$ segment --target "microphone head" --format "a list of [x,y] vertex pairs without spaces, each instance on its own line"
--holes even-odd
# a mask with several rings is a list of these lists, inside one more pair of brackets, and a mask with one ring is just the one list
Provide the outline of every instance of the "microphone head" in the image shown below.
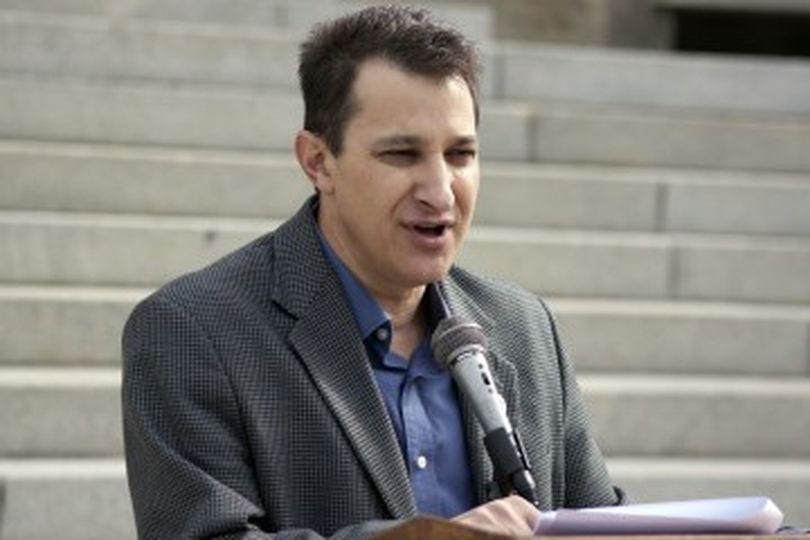
[[442,363],[445,368],[449,369],[452,363],[462,350],[473,348],[486,349],[486,338],[482,328],[476,323],[463,317],[451,316],[440,321],[435,330],[431,340],[431,347],[435,359]]

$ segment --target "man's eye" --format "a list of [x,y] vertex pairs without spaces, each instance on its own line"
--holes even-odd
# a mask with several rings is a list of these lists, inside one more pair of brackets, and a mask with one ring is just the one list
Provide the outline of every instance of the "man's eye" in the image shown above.
[[447,156],[449,161],[455,164],[464,164],[468,163],[476,157],[477,153],[476,149],[465,148],[463,149],[455,149],[448,152]]
[[381,153],[381,157],[384,161],[395,164],[408,164],[414,162],[418,157],[418,151],[411,149],[398,149],[396,150],[389,150]]

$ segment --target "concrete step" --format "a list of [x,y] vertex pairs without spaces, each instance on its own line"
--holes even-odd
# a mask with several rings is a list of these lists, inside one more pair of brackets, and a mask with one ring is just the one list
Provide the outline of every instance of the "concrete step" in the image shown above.
[[[810,240],[797,238],[752,238],[721,236],[525,229],[480,226],[473,229],[459,259],[462,264],[487,275],[506,278],[542,294],[608,297],[691,299],[810,303]],[[152,286],[203,266],[277,226],[277,221],[240,219],[9,211],[0,213],[0,250],[7,262],[0,267],[0,283]]]
[[[502,160],[654,166],[749,169],[810,172],[810,118],[773,116],[682,114],[627,108],[548,104],[486,103],[483,107],[482,130],[482,156]],[[301,102],[290,94],[272,94],[265,90],[181,85],[117,83],[46,77],[7,77],[0,80],[0,101],[8,105],[0,110],[0,137],[29,139],[283,151],[289,151],[292,139],[301,122]]]
[[59,144],[0,140],[0,182],[4,187],[0,208],[8,210],[43,210],[83,212],[227,216],[249,218],[285,218],[291,216],[313,189],[290,154],[271,154],[250,152],[152,148],[129,146]]
[[121,458],[74,460],[66,459],[38,460],[34,459],[0,460],[0,485],[4,492],[4,505],[0,527],[0,538],[7,540],[31,540],[54,537],[54,532],[58,530],[58,538],[65,540],[133,540],[137,538],[125,476],[125,467]]
[[802,172],[810,171],[810,154],[805,146],[810,144],[810,120],[806,116],[707,114],[614,106],[592,107],[558,104],[537,104],[533,110],[535,124],[531,159],[543,162],[595,163],[621,165],[767,170]]
[[[485,162],[476,219],[479,224],[531,227],[799,235],[810,235],[810,175],[603,167]],[[311,189],[294,160],[288,154],[259,154],[249,152],[151,148],[0,140],[0,182],[5,186],[0,208],[12,210],[53,210],[79,212],[209,215],[240,217],[283,218],[292,215]]]
[[601,104],[643,105],[683,109],[796,113],[805,115],[810,113],[810,103],[806,90],[810,84],[810,61],[799,59],[762,59],[702,54],[677,54],[659,51],[641,51],[514,43],[492,44],[491,66],[498,74],[494,95],[502,98],[534,100],[554,100]]
[[581,375],[579,379],[600,445],[607,455],[721,457],[761,457],[810,458],[810,432],[807,428],[807,419],[810,415],[810,377],[771,379],[760,378],[628,375]]
[[[317,22],[344,14],[371,2],[347,0],[129,0],[122,2],[115,0],[66,0],[56,3],[49,0],[0,0],[0,10],[66,16],[96,16],[119,20],[172,21],[200,23],[211,23],[253,27],[269,27],[293,30],[302,34],[307,31]],[[493,35],[494,17],[491,9],[485,6],[472,4],[453,5],[448,3],[423,1],[416,4],[426,5],[439,17],[459,28],[468,36],[479,41],[488,39]]]
[[46,457],[121,456],[123,445],[120,400],[120,370],[116,368],[5,368],[0,371],[0,429],[4,434],[0,444],[0,457],[25,458]]
[[459,258],[461,263],[486,275],[508,279],[543,295],[564,295],[585,296],[787,302],[806,303],[810,298],[810,250],[806,239],[765,240],[701,235],[610,233],[479,227],[472,230],[467,244]]
[[298,45],[303,36],[300,32],[293,33],[275,28],[249,28],[238,26],[96,17],[0,11],[0,70],[32,73],[61,74],[90,77],[110,77],[275,86],[292,91],[297,88],[297,67]]
[[19,213],[5,212],[0,215],[0,246],[8,249],[5,256],[7,262],[0,270],[0,281],[13,282],[97,285],[157,285],[189,270],[201,267],[277,226],[277,222],[253,220],[47,213]]
[[150,84],[135,85],[92,83],[72,79],[9,78],[0,80],[0,100],[7,105],[0,109],[0,137],[124,143],[144,145],[174,145],[261,150],[290,151],[293,138],[302,123],[302,107],[300,99],[290,94],[271,95],[266,92],[207,87],[181,88]]
[[807,504],[807,498],[810,493],[810,463],[806,460],[721,460],[701,459],[689,460],[667,459],[646,459],[618,456],[608,460],[608,468],[615,483],[628,490],[635,501],[642,502],[652,502],[720,497],[751,496],[769,496],[785,514],[784,524],[807,527],[810,523],[810,508]]
[[[810,432],[806,428],[810,407],[810,378],[766,379],[723,377],[697,377],[606,375],[585,374],[579,378],[600,444],[608,455],[771,458],[810,458]],[[0,369],[0,427],[5,436],[0,441],[0,457],[101,457],[120,455],[122,446],[119,397],[120,375],[117,368],[7,368]]]
[[[552,297],[549,302],[559,321],[565,346],[581,372],[588,373],[644,372],[666,374],[685,373],[762,375],[767,376],[809,376],[810,369],[810,307],[799,307],[673,302],[578,300]],[[66,287],[0,286],[0,364],[8,366],[115,366],[120,360],[120,333],[130,309],[150,290],[88,287]]]
[[32,367],[37,366],[114,366],[120,363],[120,339],[125,320],[137,301],[146,296],[149,291],[144,289],[103,288],[95,287],[15,287],[0,286],[0,364]]
[[810,306],[799,307],[683,302],[609,301],[550,298],[548,302],[559,321],[564,344],[579,370],[585,372],[618,373],[625,372],[675,374],[734,374],[807,377],[810,373]]
[[777,173],[659,168],[484,162],[481,189],[476,216],[479,223],[523,227],[551,227],[618,230],[762,234],[807,235],[810,230],[810,184],[810,175]]

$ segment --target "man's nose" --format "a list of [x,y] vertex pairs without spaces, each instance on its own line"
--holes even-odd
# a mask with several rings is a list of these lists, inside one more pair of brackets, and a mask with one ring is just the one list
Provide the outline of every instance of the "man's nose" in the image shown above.
[[435,210],[443,212],[453,209],[455,201],[455,196],[453,191],[454,171],[446,161],[443,155],[439,155],[426,160],[417,180],[416,195],[419,202],[429,206]]

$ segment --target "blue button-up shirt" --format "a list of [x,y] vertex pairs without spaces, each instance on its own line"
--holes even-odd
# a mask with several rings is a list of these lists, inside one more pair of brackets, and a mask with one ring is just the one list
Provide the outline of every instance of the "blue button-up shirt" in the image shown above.
[[[324,253],[340,279],[365,345],[377,381],[393,424],[408,469],[417,507],[420,512],[445,517],[455,516],[475,506],[475,496],[470,472],[464,428],[456,388],[449,373],[440,366],[433,357],[428,337],[421,343],[409,358],[403,358],[390,349],[392,328],[389,318],[321,236],[321,243]],[[429,305],[429,326],[434,328],[442,314],[438,305]],[[429,304],[436,304],[427,294]]]

